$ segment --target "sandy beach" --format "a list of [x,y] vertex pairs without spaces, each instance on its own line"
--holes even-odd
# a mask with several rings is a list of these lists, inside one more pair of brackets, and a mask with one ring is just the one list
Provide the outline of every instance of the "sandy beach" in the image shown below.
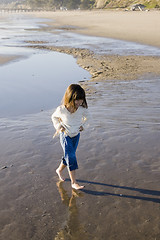
[[50,26],[65,28],[75,32],[90,35],[113,38],[131,41],[137,42],[145,44],[149,44],[155,46],[160,46],[160,30],[159,32],[160,26],[160,11],[153,11],[145,12],[147,11],[142,12],[138,11],[139,12],[123,11],[59,11],[51,13],[49,12],[43,13],[35,13],[35,16],[39,17],[48,18],[55,21],[49,23]]
[[[0,128],[2,135],[0,143],[2,149],[0,175],[1,186],[0,195],[1,215],[0,219],[2,240],[52,240],[81,240],[158,240],[160,232],[159,222],[160,200],[159,178],[160,166],[160,151],[159,147],[160,137],[159,106],[159,92],[160,58],[155,56],[140,56],[98,55],[86,49],[49,46],[43,46],[37,41],[28,41],[29,47],[66,53],[75,57],[79,65],[91,73],[92,78],[79,83],[86,89],[88,103],[92,118],[90,124],[86,130],[82,132],[77,154],[79,165],[77,176],[78,182],[85,185],[84,191],[72,191],[67,172],[63,175],[67,178],[64,183],[60,183],[55,172],[60,160],[62,153],[58,138],[52,139],[54,131],[50,118],[53,109],[40,113],[13,119],[4,119],[0,124]],[[70,12],[34,13],[35,17],[52,19],[46,31],[63,28],[73,32],[96,36],[108,37],[148,44],[159,47],[160,32],[156,30],[160,28],[160,12],[148,12],[88,11],[84,12],[78,11]],[[4,64],[8,57],[0,56],[0,63]]]

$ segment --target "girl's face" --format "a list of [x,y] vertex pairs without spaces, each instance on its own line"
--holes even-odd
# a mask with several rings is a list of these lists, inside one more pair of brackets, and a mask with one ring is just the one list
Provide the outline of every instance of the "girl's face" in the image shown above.
[[83,104],[83,100],[79,99],[80,100],[75,100],[75,106],[78,110],[79,106],[81,106]]

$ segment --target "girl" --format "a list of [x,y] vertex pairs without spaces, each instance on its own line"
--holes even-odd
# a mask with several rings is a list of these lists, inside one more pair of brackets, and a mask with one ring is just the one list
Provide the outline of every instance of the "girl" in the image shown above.
[[69,174],[71,180],[71,184],[72,188],[77,189],[81,189],[85,187],[79,185],[76,181],[75,171],[78,167],[76,156],[76,150],[79,142],[80,132],[83,131],[83,126],[87,119],[87,108],[88,108],[84,89],[80,85],[76,84],[71,84],[67,89],[63,98],[62,103],[56,110],[52,115],[53,124],[56,130],[56,134],[60,133],[60,142],[62,146],[64,154],[62,161],[56,171],[61,181],[64,181],[64,178],[62,176],[62,172],[65,168],[67,166]]

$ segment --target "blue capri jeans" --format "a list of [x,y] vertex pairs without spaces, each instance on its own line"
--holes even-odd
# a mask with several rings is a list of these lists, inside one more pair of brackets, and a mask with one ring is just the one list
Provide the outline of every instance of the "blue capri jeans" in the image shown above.
[[72,171],[79,168],[78,167],[76,156],[76,152],[79,141],[80,135],[80,133],[74,137],[70,137],[64,134],[66,133],[62,132],[60,134],[60,142],[63,149],[64,155],[64,157],[62,159],[64,165],[68,166],[69,170]]

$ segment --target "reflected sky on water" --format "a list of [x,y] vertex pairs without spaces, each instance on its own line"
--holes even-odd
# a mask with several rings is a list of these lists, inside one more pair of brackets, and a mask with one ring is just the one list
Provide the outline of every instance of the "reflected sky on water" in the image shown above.
[[14,116],[31,113],[36,113],[41,111],[50,109],[60,104],[62,98],[66,88],[72,83],[76,83],[81,80],[89,79],[90,75],[87,71],[81,68],[76,64],[76,60],[71,56],[65,54],[54,52],[48,52],[43,51],[33,55],[28,58],[25,58],[20,61],[13,62],[4,66],[0,66],[0,76],[1,74],[0,83],[0,103],[0,117],[5,117]]

